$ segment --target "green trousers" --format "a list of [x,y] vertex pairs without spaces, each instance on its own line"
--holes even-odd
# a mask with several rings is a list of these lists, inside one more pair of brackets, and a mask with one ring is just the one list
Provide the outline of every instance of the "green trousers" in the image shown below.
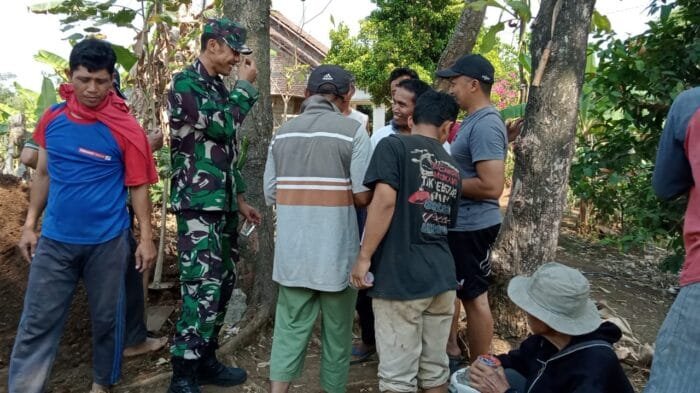
[[284,382],[292,381],[301,375],[308,345],[315,322],[320,310],[322,318],[321,335],[322,349],[320,373],[321,386],[327,393],[346,392],[352,341],[352,327],[357,291],[349,287],[341,292],[324,292],[298,287],[286,287],[280,285],[276,312],[272,350],[270,364],[270,380]]

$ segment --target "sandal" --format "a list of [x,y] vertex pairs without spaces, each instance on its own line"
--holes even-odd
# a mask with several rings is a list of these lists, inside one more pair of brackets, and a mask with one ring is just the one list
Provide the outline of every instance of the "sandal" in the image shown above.
[[376,349],[374,346],[368,347],[367,351],[363,351],[357,346],[353,345],[351,353],[352,359],[350,362],[350,365],[359,364],[368,361],[371,356],[376,353]]
[[461,366],[465,363],[465,358],[461,355],[449,355],[448,353],[449,367],[450,375],[454,374],[457,371],[462,368],[464,368]]

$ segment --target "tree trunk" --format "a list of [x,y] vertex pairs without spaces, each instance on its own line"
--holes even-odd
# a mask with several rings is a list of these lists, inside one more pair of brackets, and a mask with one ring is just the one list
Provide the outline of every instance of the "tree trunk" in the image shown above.
[[[451,66],[454,61],[463,55],[471,52],[477,40],[478,35],[483,23],[487,6],[484,6],[480,11],[470,7],[470,4],[476,2],[476,0],[465,0],[465,6],[458,21],[453,34],[447,46],[443,51],[439,60],[437,68],[439,70]],[[443,90],[446,85],[446,80],[437,77],[433,85],[440,90]]]
[[[524,66],[522,61],[518,61],[518,66],[519,84],[520,82],[519,91],[519,103],[522,104],[526,102],[525,100],[527,96],[527,79],[526,81]],[[526,23],[523,19],[519,19],[519,36],[518,51],[519,56],[523,53],[525,48],[526,42]]]
[[246,200],[259,210],[263,218],[261,225],[247,238],[240,237],[241,261],[237,266],[238,274],[238,285],[247,295],[248,306],[244,319],[244,325],[239,335],[221,347],[220,352],[229,353],[255,336],[262,326],[269,322],[273,314],[277,291],[271,279],[274,247],[274,217],[272,209],[265,205],[262,182],[267,152],[273,129],[272,104],[270,92],[270,0],[229,0],[224,2],[224,15],[230,19],[241,23],[248,30],[246,44],[253,49],[253,57],[257,66],[258,72],[256,84],[260,94],[259,99],[243,123],[239,139],[246,135],[250,142],[247,161],[243,170],[243,175],[247,185]]
[[531,273],[544,263],[555,259],[560,223],[566,201],[568,178],[574,149],[577,115],[586,59],[587,39],[595,0],[543,0],[532,33],[531,52],[533,56],[533,70],[537,70],[533,77],[526,109],[524,129],[514,148],[516,161],[509,205],[498,237],[492,253],[492,261],[497,277],[492,300],[497,331],[503,334],[517,336],[523,333],[524,321],[507,297],[505,284],[514,274]]

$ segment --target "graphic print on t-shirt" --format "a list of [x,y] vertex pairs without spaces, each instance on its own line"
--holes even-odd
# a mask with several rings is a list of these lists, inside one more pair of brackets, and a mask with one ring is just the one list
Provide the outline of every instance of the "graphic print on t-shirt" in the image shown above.
[[421,178],[421,184],[418,190],[412,193],[408,199],[409,203],[423,206],[421,232],[428,235],[446,235],[452,214],[452,202],[457,197],[460,178],[458,169],[448,162],[436,159],[435,155],[426,149],[413,149],[411,153],[411,162],[418,165]]
[[107,161],[111,161],[112,157],[109,155],[96,151],[92,150],[82,147],[78,147],[78,152],[82,154],[100,159]]

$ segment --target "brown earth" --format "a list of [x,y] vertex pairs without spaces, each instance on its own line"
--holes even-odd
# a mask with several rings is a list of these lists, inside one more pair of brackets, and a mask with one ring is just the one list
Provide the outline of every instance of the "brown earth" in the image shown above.
[[[661,273],[657,266],[664,252],[657,250],[650,255],[625,255],[610,247],[593,244],[578,237],[565,220],[561,233],[558,258],[561,262],[582,269],[591,282],[595,300],[606,300],[609,306],[629,322],[635,335],[643,342],[653,342],[659,327],[673,298],[671,293],[676,280],[675,275]],[[21,311],[29,266],[20,256],[16,246],[27,209],[27,187],[14,178],[0,176],[0,310],[0,392],[5,391],[8,361]],[[88,392],[91,380],[91,356],[90,325],[84,288],[80,288],[76,294],[61,342],[49,385],[48,392]],[[123,381],[117,390],[125,392],[166,392],[169,368],[167,349],[159,352],[125,360],[123,370]],[[269,327],[259,334],[256,342],[224,358],[247,369],[250,378],[243,386],[224,389],[205,387],[203,392],[267,392],[267,376],[272,334]],[[293,385],[291,392],[319,392],[320,339],[316,330],[307,351],[305,372]],[[371,361],[351,367],[348,392],[378,392],[376,374],[377,361],[375,356]],[[177,305],[179,295],[176,289],[149,292],[149,305]],[[645,367],[624,365],[637,390],[641,390],[649,373]],[[176,281],[172,241],[167,246],[169,255],[166,261],[163,281]],[[176,311],[156,335],[172,336],[174,322],[178,316]],[[514,343],[496,339],[496,352],[506,351]],[[139,387],[148,382],[148,388]]]
[[[16,246],[26,214],[28,202],[28,187],[16,178],[0,174],[0,244],[0,330],[0,392],[5,391],[7,382],[6,374],[15,335],[22,309],[29,269],[29,265],[21,256]],[[91,329],[85,288],[80,284],[75,295],[54,365],[48,391],[57,393],[87,391],[91,383]],[[124,378],[138,378],[162,372],[156,364],[159,357],[168,357],[165,350],[158,353],[125,360],[123,370]],[[178,297],[177,289],[167,291],[155,291],[149,294],[149,304],[176,304]],[[174,258],[166,258],[164,281],[172,281],[176,276],[176,268],[173,264]],[[165,324],[161,331],[154,334],[170,336],[172,322]]]

